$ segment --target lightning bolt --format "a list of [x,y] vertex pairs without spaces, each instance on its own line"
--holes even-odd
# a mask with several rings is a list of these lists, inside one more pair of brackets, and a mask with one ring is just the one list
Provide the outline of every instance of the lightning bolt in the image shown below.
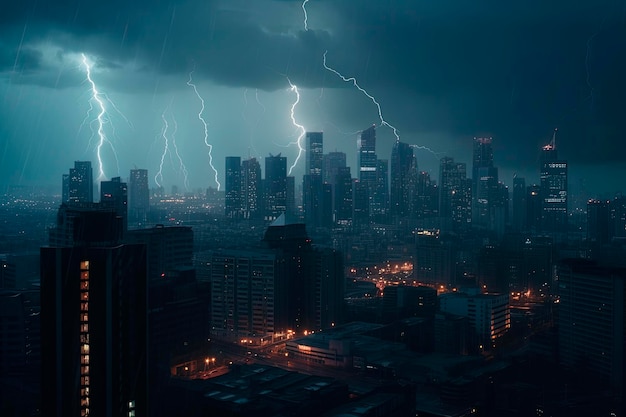
[[169,148],[169,140],[167,135],[167,131],[169,127],[169,125],[165,115],[167,108],[165,109],[161,116],[163,123],[163,127],[161,133],[162,138],[163,136],[164,142],[164,147],[163,151],[161,155],[159,169],[157,173],[154,178],[155,184],[156,182],[157,187],[162,188],[163,175],[162,175],[164,160]]
[[[85,54],[81,54],[83,64],[85,68],[86,76],[87,80],[90,85],[91,99],[89,100],[90,106],[86,118],[88,118],[94,108],[93,102],[95,102],[98,109],[98,113],[95,120],[97,124],[97,130],[96,130],[99,140],[96,149],[98,164],[98,179],[101,180],[107,179],[104,171],[104,163],[102,157],[102,149],[105,144],[109,145],[113,152],[117,162],[117,155],[112,143],[108,139],[105,132],[104,125],[111,122],[106,109],[105,101],[110,103],[111,101],[98,91],[97,87],[91,76],[91,71],[92,65],[87,58]],[[113,107],[118,111],[117,108]]]
[[209,164],[214,173],[214,180],[217,185],[217,189],[219,192],[221,185],[218,179],[218,172],[214,166],[213,163],[212,151],[213,147],[208,141],[208,125],[202,115],[205,108],[205,104],[204,100],[199,93],[196,86],[192,81],[192,76],[194,71],[191,71],[189,75],[189,79],[187,83],[188,86],[192,87],[196,95],[201,103],[201,108],[198,114],[198,119],[202,122],[204,129],[204,143],[208,148]]
[[304,14],[304,30],[307,31],[308,31],[308,26],[307,21],[308,23],[308,17],[306,8],[306,4],[307,4],[309,0],[304,0],[301,6],[302,9]]
[[179,162],[179,172],[183,173],[184,180],[184,184],[186,191],[189,191],[188,173],[187,169],[179,152],[177,145],[176,139],[176,135],[178,127],[177,122],[172,113],[172,120],[174,125],[174,129],[171,135],[172,140],[172,144]]
[[293,124],[300,132],[300,133],[296,141],[290,144],[296,144],[298,147],[298,154],[293,164],[288,171],[288,175],[291,175],[292,171],[299,161],[304,150],[301,143],[306,131],[302,125],[298,124],[295,118],[295,110],[300,100],[300,96],[299,91],[297,86],[291,82],[289,78],[287,77],[290,87],[290,91],[295,92],[296,98],[290,109],[290,116]]
[[[332,68],[327,65],[327,51],[325,51],[323,55],[323,65],[325,69],[333,73],[339,77],[345,82],[351,82],[354,86],[374,103],[377,109],[379,118],[382,125],[386,126],[392,130],[395,137],[397,141],[400,141],[400,137],[396,128],[385,120],[383,116],[381,106],[377,100],[363,88],[359,85],[355,77],[346,77],[344,76],[336,70]],[[438,158],[438,153],[425,146],[417,145],[412,145],[413,148],[425,150],[431,153]]]

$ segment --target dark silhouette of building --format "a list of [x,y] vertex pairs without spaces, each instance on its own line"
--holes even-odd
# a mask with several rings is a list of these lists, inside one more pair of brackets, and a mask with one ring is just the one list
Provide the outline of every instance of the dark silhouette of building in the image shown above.
[[265,158],[265,173],[264,188],[265,210],[265,219],[270,221],[274,220],[287,211],[288,190],[287,177],[287,158],[283,157],[279,154],[275,156],[271,155]]
[[388,214],[389,202],[389,164],[388,160],[378,159],[377,161],[376,178],[376,183],[374,193],[374,197],[371,201],[370,211],[370,215],[373,216],[375,221],[381,223],[386,223],[386,215]]
[[604,200],[590,199],[587,204],[587,241],[597,244],[604,244],[608,243],[612,231],[610,225],[610,201]]
[[443,221],[442,228],[447,229],[448,223],[453,230],[463,230],[471,226],[471,181],[466,177],[466,163],[456,163],[453,158],[445,157],[440,160],[440,173],[439,214]]
[[242,178],[241,157],[227,156],[225,162],[225,216],[230,219],[240,219],[242,216]]
[[328,328],[342,320],[343,298],[345,283],[341,253],[331,248],[312,245],[306,231],[305,225],[301,223],[289,223],[283,215],[267,229],[263,240],[270,249],[274,250],[279,260],[274,287],[277,292],[275,296],[274,321],[277,329],[291,329],[297,333]]
[[311,227],[326,227],[331,226],[332,220],[332,185],[323,183],[323,136],[322,132],[306,132],[306,172],[303,178],[303,187],[302,191],[304,215],[305,223]]
[[324,181],[326,183],[335,184],[335,179],[340,169],[346,168],[346,154],[343,152],[329,152],[328,154],[324,154],[323,159],[323,168],[322,172]]
[[555,129],[551,143],[542,148],[540,168],[541,210],[541,230],[544,232],[557,234],[561,235],[567,233],[568,199],[568,166],[567,161],[558,159],[556,144],[556,129]]
[[394,145],[391,156],[391,175],[390,198],[390,214],[393,216],[408,216],[411,205],[411,199],[414,192],[411,181],[412,173],[417,169],[414,160],[413,150],[410,145],[397,140]]
[[150,197],[148,177],[148,173],[147,169],[131,169],[130,174],[128,196],[129,217],[132,221],[145,222],[147,218],[150,207]]
[[93,196],[93,173],[90,161],[75,161],[74,168],[71,168],[69,174],[68,199],[68,203],[90,203],[94,201]]
[[624,341],[626,337],[626,325],[624,321],[626,296],[626,269],[581,259],[569,259],[561,262],[558,267],[560,303],[558,317],[558,350],[560,362],[567,367],[587,376],[599,376],[608,380],[613,391],[613,397],[623,401],[624,389]]
[[376,149],[376,129],[375,125],[373,125],[360,133],[360,137],[357,144],[358,148],[358,156],[357,160],[358,164],[359,181],[364,185],[368,193],[369,210],[374,203],[374,201],[377,185],[377,165],[378,167]]
[[257,158],[251,158],[246,160],[242,161],[241,168],[241,188],[242,192],[241,196],[242,212],[243,217],[247,219],[255,219],[259,218],[262,212],[262,187],[261,168]]
[[353,199],[353,182],[349,167],[345,167],[338,169],[334,182],[334,222],[340,225],[347,226],[352,225]]
[[42,350],[42,416],[92,416],[147,415],[147,342],[146,249],[144,245],[128,245],[122,243],[122,230],[119,217],[112,211],[84,210],[71,219],[73,223],[73,245],[69,247],[41,247],[41,331],[44,344]]
[[122,224],[125,230],[127,230],[128,214],[128,195],[127,184],[121,181],[120,177],[115,177],[108,181],[101,181],[100,201],[100,205],[105,208],[112,208],[122,219]]
[[527,205],[526,200],[527,194],[525,178],[514,176],[513,182],[512,223],[512,230],[518,232],[527,230]]

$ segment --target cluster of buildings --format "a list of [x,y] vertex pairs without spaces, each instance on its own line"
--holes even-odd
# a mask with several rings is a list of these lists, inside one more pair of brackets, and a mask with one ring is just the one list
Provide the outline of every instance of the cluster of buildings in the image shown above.
[[[230,415],[296,413],[303,415],[416,415],[473,415],[478,407],[488,416],[492,378],[513,366],[519,351],[589,376],[607,390],[591,401],[623,404],[626,327],[626,267],[623,256],[626,233],[626,198],[588,200],[584,230],[573,224],[568,191],[568,163],[556,154],[556,136],[541,150],[539,184],[527,185],[524,178],[514,177],[512,192],[499,177],[490,138],[474,138],[471,177],[465,164],[441,157],[437,181],[418,169],[414,146],[397,141],[388,160],[376,154],[376,129],[373,125],[358,135],[357,175],[353,175],[343,152],[324,153],[322,132],[305,133],[305,172],[300,183],[288,174],[287,159],[279,154],[264,158],[264,176],[257,158],[227,157],[221,215],[207,220],[203,211],[187,223],[174,221],[181,214],[150,190],[147,169],[132,169],[127,184],[119,176],[95,185],[90,161],[78,161],[62,179],[62,201],[48,230],[48,243],[38,251],[39,285],[27,291],[17,290],[21,266],[14,256],[0,256],[0,369],[4,375],[22,375],[42,369],[41,378],[31,378],[26,385],[41,387],[41,415],[152,415],[176,395],[194,400],[186,406],[190,414],[203,407]],[[228,374],[197,383],[188,379],[217,360],[205,356],[211,345],[252,358],[248,348],[266,358],[266,364],[234,365]],[[283,368],[314,367],[330,375],[359,375],[347,383],[339,377],[306,377]],[[538,415],[551,408],[538,395],[533,397]],[[433,394],[439,402],[431,406],[415,392]],[[504,396],[518,396],[520,387],[507,385]],[[364,389],[360,377],[379,381]],[[552,409],[568,405],[555,398]]]

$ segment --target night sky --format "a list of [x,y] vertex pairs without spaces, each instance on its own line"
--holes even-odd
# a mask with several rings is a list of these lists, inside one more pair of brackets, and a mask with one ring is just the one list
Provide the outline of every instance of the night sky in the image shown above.
[[[582,178],[588,190],[606,192],[626,189],[626,2],[622,1],[357,0],[308,0],[306,28],[302,1],[254,0],[190,0],[182,1],[4,0],[0,14],[0,184],[59,184],[74,160],[91,160],[98,177],[98,103],[93,99],[81,53],[92,66],[91,76],[108,111],[102,129],[108,140],[101,148],[104,177],[127,176],[130,168],[148,168],[152,184],[163,160],[159,183],[184,189],[215,187],[199,111],[202,103],[188,83],[190,79],[205,102],[202,116],[207,123],[207,142],[213,146],[213,161],[223,184],[224,156],[261,157],[282,152],[292,166],[299,149],[291,144],[301,132],[291,123],[290,110],[297,97],[288,80],[299,87],[300,100],[294,110],[295,121],[311,131],[324,130],[325,151],[344,151],[356,177],[356,132],[380,121],[375,103],[354,87],[323,67],[323,54],[327,51],[327,64],[347,77],[353,76],[380,103],[384,120],[397,128],[402,141],[431,148],[417,151],[418,166],[438,178],[438,159],[446,154],[471,166],[472,137],[493,136],[495,164],[501,168],[500,179],[511,186],[514,172],[537,183],[539,148],[549,142],[556,127],[559,155],[570,162],[570,182],[578,184]],[[395,136],[390,127],[378,127],[378,158],[389,159]],[[304,167],[303,159],[293,171],[299,179]],[[189,174],[186,188],[181,161]],[[164,156],[165,136],[169,146]]]

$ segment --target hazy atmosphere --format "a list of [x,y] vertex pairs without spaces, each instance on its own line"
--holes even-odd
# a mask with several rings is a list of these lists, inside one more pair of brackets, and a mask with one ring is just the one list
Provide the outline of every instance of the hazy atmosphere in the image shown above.
[[[440,156],[448,155],[465,162],[471,159],[472,136],[493,136],[494,159],[508,185],[515,171],[537,182],[539,149],[558,127],[557,144],[560,156],[570,161],[571,181],[585,178],[589,190],[616,191],[622,186],[606,180],[609,173],[623,177],[626,99],[626,4],[616,1],[549,2],[537,0],[502,4],[488,1],[340,0],[284,1],[266,0],[107,1],[69,0],[49,2],[26,0],[4,3],[0,23],[0,168],[4,184],[60,184],[60,177],[75,160],[92,160],[96,177],[128,176],[129,168],[148,168],[151,186],[197,188],[216,187],[215,175],[209,164],[210,148],[219,181],[223,181],[224,157],[230,155],[263,157],[281,152],[292,166],[298,155],[299,124],[308,131],[324,131],[326,153],[335,149],[348,153],[348,165],[355,166],[357,132],[383,120],[397,129],[402,141],[432,149],[417,152],[419,168],[436,173]],[[395,139],[393,129],[383,124],[378,130],[378,157],[388,159]],[[372,99],[330,69],[356,80],[380,104],[382,120]],[[303,159],[294,168],[294,174],[302,174]]]

